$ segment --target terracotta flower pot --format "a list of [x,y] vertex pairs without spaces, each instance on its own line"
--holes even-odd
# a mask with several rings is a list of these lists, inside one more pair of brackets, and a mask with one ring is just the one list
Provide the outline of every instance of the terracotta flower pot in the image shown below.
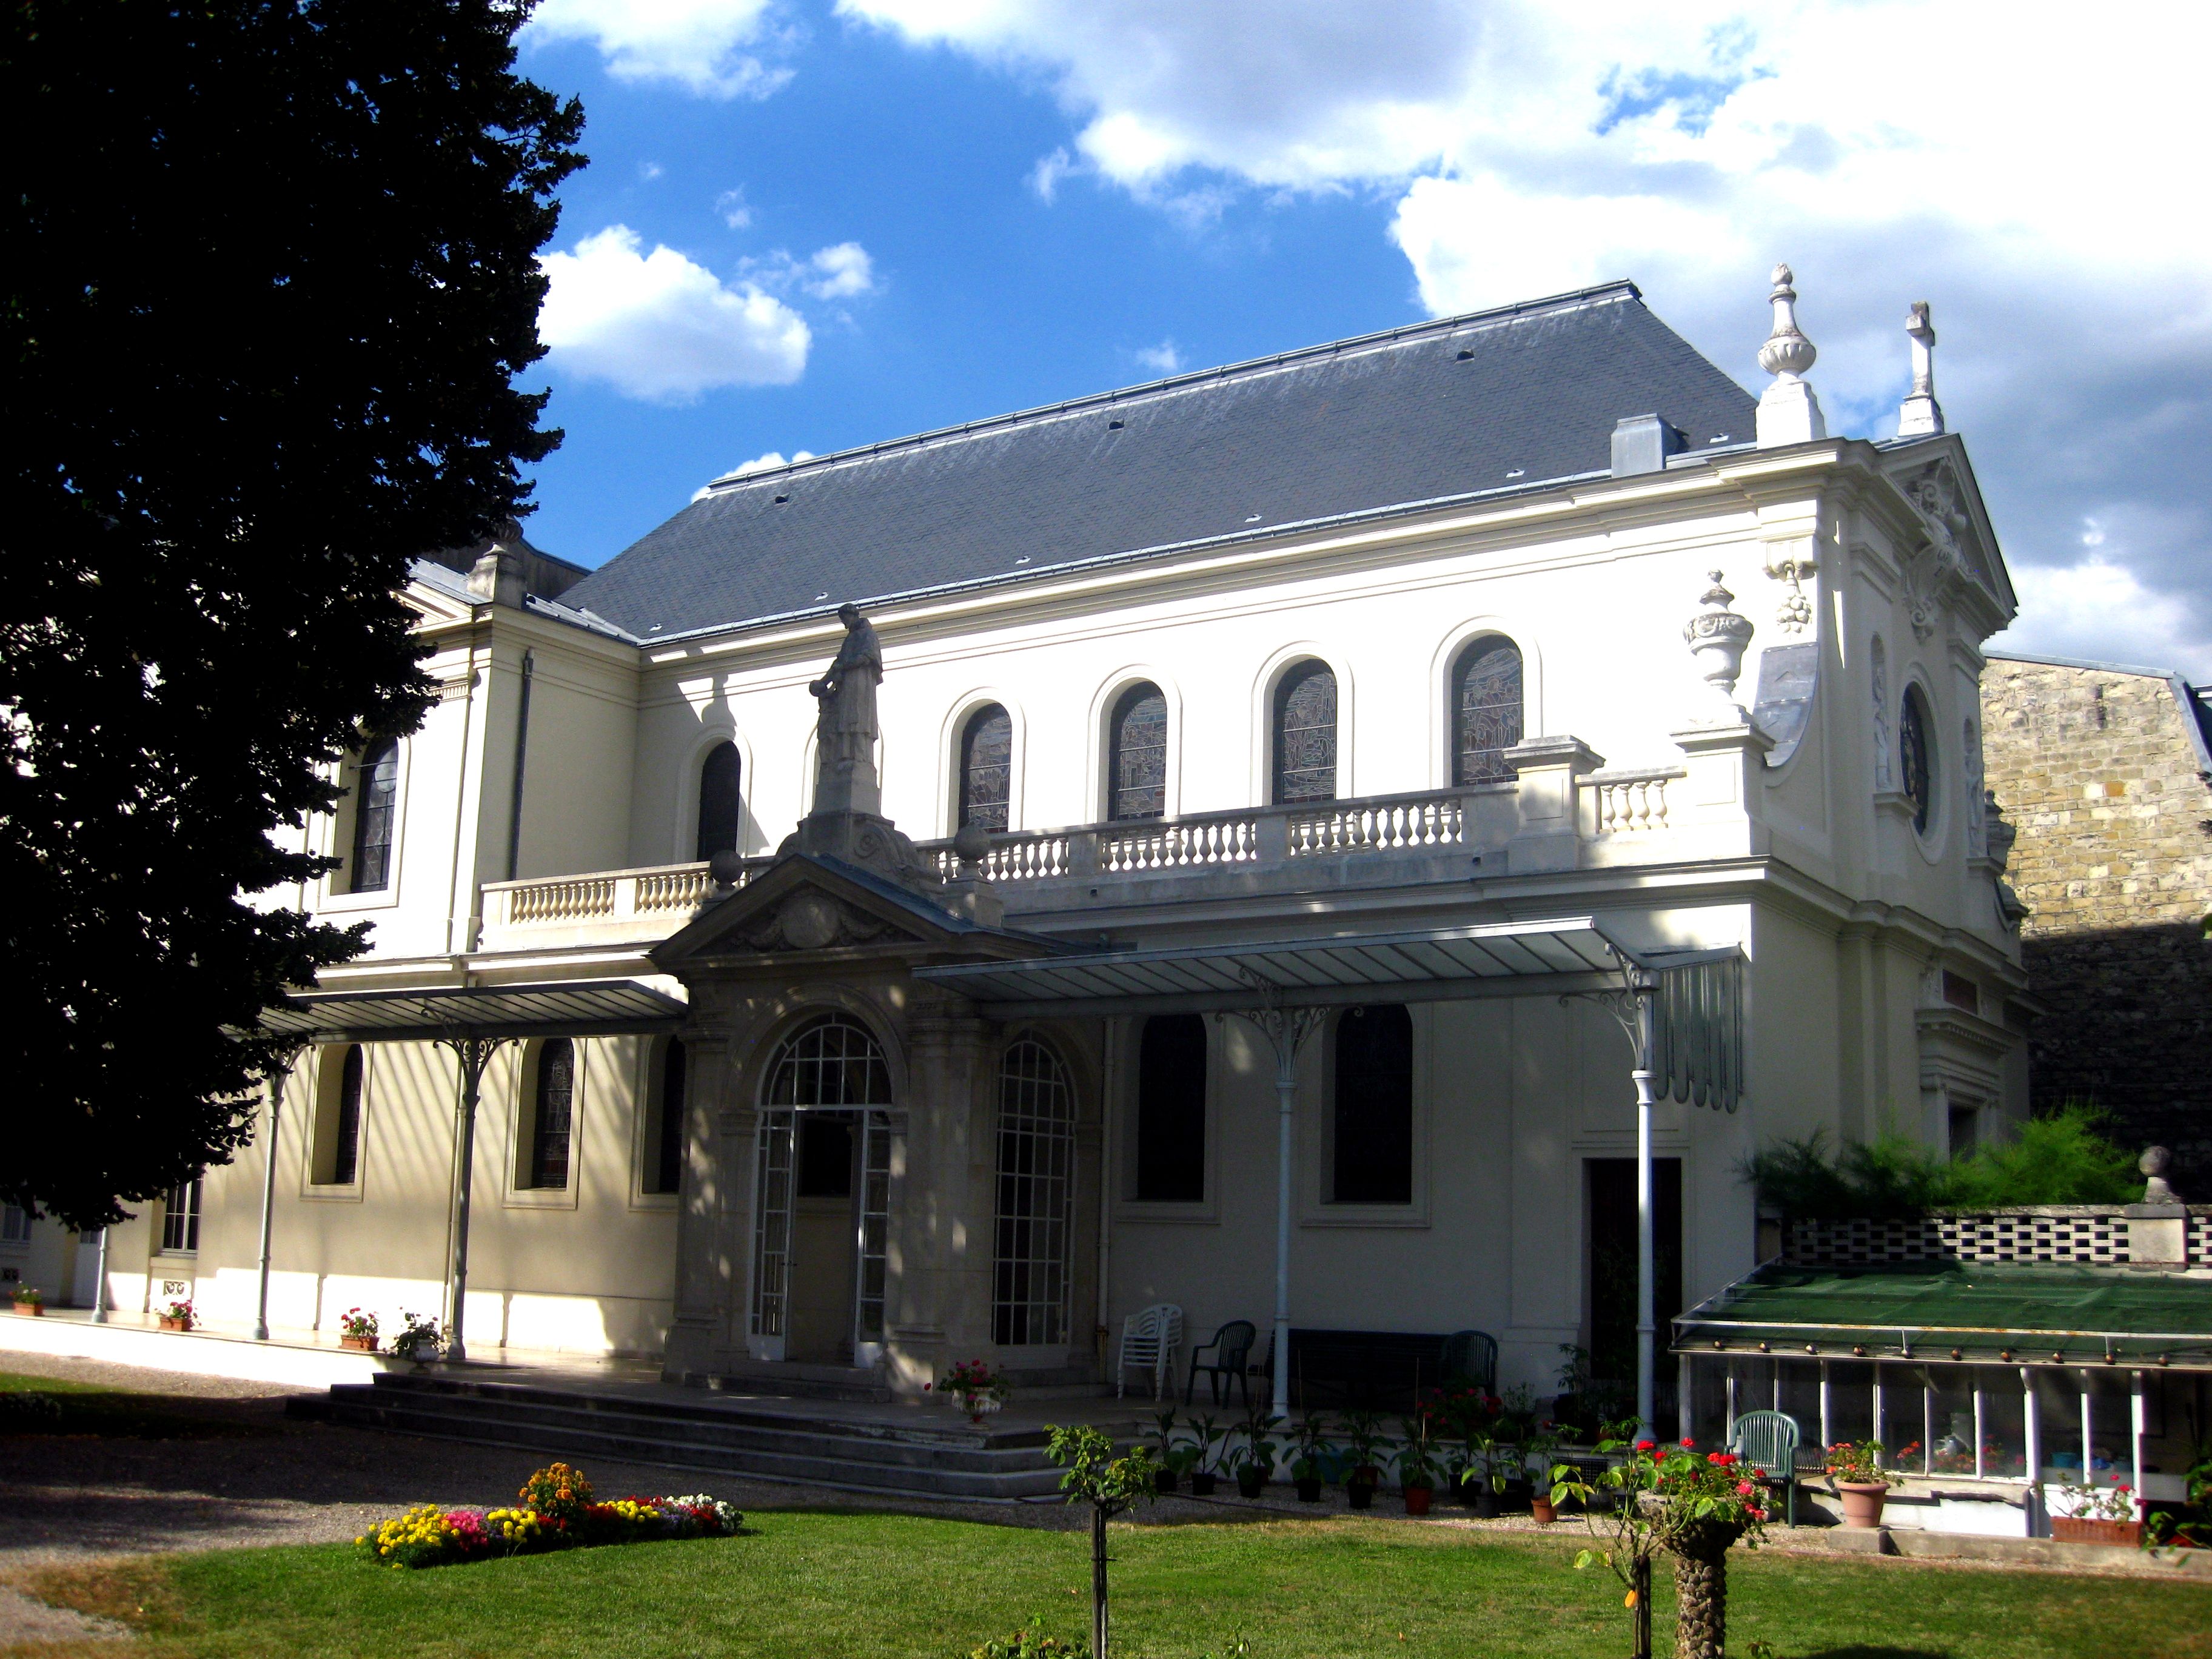
[[1835,1483],[1842,1501],[1844,1527],[1859,1528],[1875,1528],[1881,1525],[1883,1507],[1889,1487],[1888,1483],[1863,1483],[1838,1480]]
[[1552,1499],[1547,1496],[1539,1495],[1531,1498],[1531,1516],[1538,1525],[1552,1525],[1556,1518]]
[[176,1331],[189,1331],[191,1328],[191,1322],[189,1319],[166,1315],[158,1316],[161,1329]]
[[377,1350],[380,1338],[373,1336],[341,1335],[340,1345],[342,1348],[373,1352]]
[[34,1302],[16,1302],[12,1304],[14,1312],[18,1315],[35,1317],[43,1316],[45,1304]]
[[1432,1498],[1432,1489],[1423,1486],[1409,1486],[1402,1489],[1407,1513],[1413,1516],[1426,1516],[1430,1512]]
[[2135,1548],[2141,1546],[2142,1528],[2141,1522],[2065,1516],[2052,1516],[2051,1523],[2054,1540]]

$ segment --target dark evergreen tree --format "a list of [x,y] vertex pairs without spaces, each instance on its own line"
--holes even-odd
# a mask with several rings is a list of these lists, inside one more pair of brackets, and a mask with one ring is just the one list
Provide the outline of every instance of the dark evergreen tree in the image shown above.
[[18,0],[0,50],[0,94],[11,125],[0,257],[9,437],[0,467],[0,957],[5,963],[0,1195],[84,1226],[232,1154],[252,1133],[254,1087],[284,1049],[256,1027],[264,1005],[362,948],[362,931],[314,923],[293,905],[325,863],[305,854],[301,825],[337,799],[330,767],[368,733],[410,729],[432,697],[398,594],[410,555],[471,542],[525,507],[521,468],[558,442],[514,376],[544,354],[535,330],[556,184],[580,164],[580,107],[515,75],[514,41],[528,5],[463,0]]

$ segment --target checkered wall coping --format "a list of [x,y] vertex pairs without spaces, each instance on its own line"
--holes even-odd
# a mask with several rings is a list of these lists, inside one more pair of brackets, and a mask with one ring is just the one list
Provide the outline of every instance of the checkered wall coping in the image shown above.
[[2212,1261],[2212,1206],[2193,1206],[2188,1217],[2186,1252],[2191,1262],[2201,1264]]
[[[2123,1266],[2130,1261],[2129,1220],[2116,1210],[2053,1206],[2048,1209],[2013,1212],[1935,1216],[1916,1219],[1800,1220],[1792,1225],[1784,1255],[1791,1265],[1840,1265],[1948,1260],[1972,1262],[2076,1263]],[[2212,1210],[2190,1215],[2190,1259],[2201,1261],[2212,1253]]]

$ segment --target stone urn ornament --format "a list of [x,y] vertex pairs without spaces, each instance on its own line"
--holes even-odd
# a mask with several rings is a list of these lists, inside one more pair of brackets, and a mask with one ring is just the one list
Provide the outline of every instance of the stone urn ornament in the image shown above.
[[1753,622],[1729,608],[1735,596],[1723,586],[1722,571],[1709,571],[1711,585],[1701,599],[1703,608],[1685,624],[1684,639],[1698,662],[1700,676],[1715,690],[1731,717],[1740,722],[1747,718],[1735,699],[1735,690],[1740,678],[1744,654],[1755,630]]

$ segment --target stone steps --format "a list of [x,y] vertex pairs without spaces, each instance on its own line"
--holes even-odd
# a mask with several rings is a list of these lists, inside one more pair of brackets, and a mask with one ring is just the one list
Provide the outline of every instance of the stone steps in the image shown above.
[[986,1501],[1011,1501],[1057,1497],[1060,1473],[1043,1457],[1044,1436],[1037,1427],[974,1427],[916,1410],[913,1423],[806,1413],[752,1402],[675,1399],[653,1394],[595,1391],[428,1375],[386,1374],[369,1384],[336,1386],[321,1406],[339,1424],[533,1449],[575,1462],[595,1456],[851,1490]]

